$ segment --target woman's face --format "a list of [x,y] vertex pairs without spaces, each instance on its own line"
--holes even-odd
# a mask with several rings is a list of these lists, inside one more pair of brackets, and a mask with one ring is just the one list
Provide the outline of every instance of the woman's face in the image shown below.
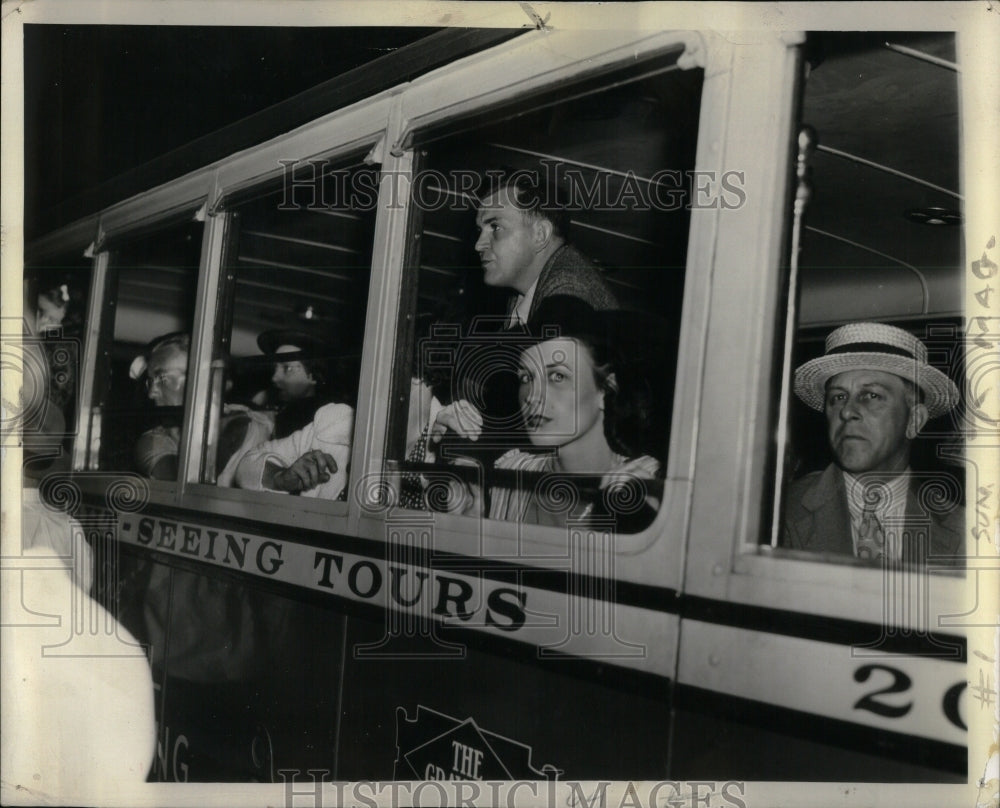
[[559,338],[545,341],[524,350],[520,358],[519,383],[519,401],[522,418],[530,440],[536,446],[565,446],[596,429],[603,430],[604,394],[595,381],[593,358],[588,347],[572,338]]

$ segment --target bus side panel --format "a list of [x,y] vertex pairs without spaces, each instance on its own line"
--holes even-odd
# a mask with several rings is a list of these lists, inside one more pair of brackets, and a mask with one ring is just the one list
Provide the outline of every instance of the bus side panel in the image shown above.
[[121,561],[120,620],[150,648],[156,694],[158,733],[157,755],[151,780],[208,782],[280,780],[279,769],[333,769],[344,636],[343,619],[326,608],[275,594],[249,582],[205,568],[191,571],[125,550]]
[[584,659],[561,657],[540,659],[537,647],[491,640],[488,652],[476,637],[442,629],[385,642],[387,628],[384,620],[349,617],[348,621],[338,779],[544,779],[565,778],[656,779],[667,775],[670,682],[664,678],[625,673],[618,667]]
[[684,743],[675,744],[673,768],[691,780],[720,778],[781,781],[790,779],[834,782],[844,780],[847,772],[853,782],[885,782],[914,783],[967,782],[963,775],[945,773],[935,766],[937,762],[918,750],[913,761],[921,760],[929,765],[887,758],[877,740],[868,747],[870,752],[815,741],[802,736],[825,737],[838,731],[840,727],[823,729],[819,721],[808,729],[801,715],[783,715],[768,704],[749,709],[741,702],[713,694],[703,710],[694,707],[693,702],[705,702],[703,696],[694,697],[682,690],[678,695],[679,701],[689,706],[676,710],[674,716],[675,737],[684,738]]

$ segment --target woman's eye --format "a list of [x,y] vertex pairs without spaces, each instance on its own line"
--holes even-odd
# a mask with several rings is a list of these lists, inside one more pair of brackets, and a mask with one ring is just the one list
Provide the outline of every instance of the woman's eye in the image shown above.
[[555,383],[559,383],[565,380],[567,376],[563,373],[558,371],[551,371],[549,374],[549,380]]
[[526,372],[518,373],[518,383],[523,386],[531,383],[530,376]]

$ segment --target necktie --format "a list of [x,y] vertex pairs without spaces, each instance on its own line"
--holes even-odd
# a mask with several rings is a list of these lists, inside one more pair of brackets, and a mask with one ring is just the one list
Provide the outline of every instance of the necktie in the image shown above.
[[881,501],[881,494],[875,491],[865,493],[865,504],[862,514],[857,539],[857,556],[864,560],[877,560],[885,556],[885,534],[883,528],[876,515],[876,510]]
[[[401,479],[400,500],[400,506],[406,508],[414,510],[426,510],[423,498],[423,485],[419,474],[412,472],[404,472]],[[429,432],[428,427],[425,426],[416,442],[410,450],[406,457],[406,463],[422,463],[426,457],[426,445]]]

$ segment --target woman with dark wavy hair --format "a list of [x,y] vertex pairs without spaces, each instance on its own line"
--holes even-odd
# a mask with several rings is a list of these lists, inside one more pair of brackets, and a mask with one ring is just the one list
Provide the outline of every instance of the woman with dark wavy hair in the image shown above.
[[[576,297],[555,296],[543,302],[529,324],[530,335],[520,354],[518,399],[522,421],[532,447],[510,450],[496,461],[495,469],[508,471],[490,490],[489,518],[558,526],[598,516],[614,517],[620,532],[636,532],[653,518],[659,503],[648,482],[660,478],[661,462],[643,451],[655,429],[655,402],[650,384],[625,366],[631,365],[628,353],[636,344],[626,336],[641,320],[621,312],[598,312]],[[486,510],[477,490],[469,490],[462,511],[483,514]],[[526,474],[513,485],[509,472],[534,472],[542,475]]]

